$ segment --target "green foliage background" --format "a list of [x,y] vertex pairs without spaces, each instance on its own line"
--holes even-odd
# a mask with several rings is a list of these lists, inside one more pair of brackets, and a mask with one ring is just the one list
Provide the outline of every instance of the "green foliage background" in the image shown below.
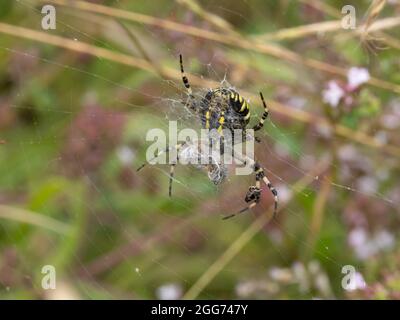
[[[368,21],[370,1],[250,1],[199,1],[200,12],[192,1],[91,1],[102,5],[199,28],[205,32],[213,32],[228,41],[215,41],[158,26],[121,20],[131,30],[129,35],[112,17],[57,4],[57,30],[41,30],[42,2],[2,0],[0,10],[0,199],[0,298],[5,299],[42,299],[61,298],[94,299],[145,299],[162,297],[161,288],[171,284],[176,297],[280,299],[338,298],[387,299],[400,297],[399,213],[400,191],[399,182],[400,72],[398,23],[380,31],[385,35],[371,33],[385,49],[366,49],[359,35],[341,28],[328,32],[318,32],[319,25],[312,24],[340,19],[343,5],[352,4],[357,10],[357,27]],[[209,80],[220,82],[225,78],[241,92],[252,93],[253,122],[263,112],[256,95],[262,90],[272,110],[261,135],[262,143],[256,146],[257,156],[280,193],[282,208],[276,220],[268,223],[246,241],[243,237],[255,221],[270,213],[271,195],[265,190],[262,202],[253,212],[225,221],[220,218],[245,206],[243,198],[254,178],[231,176],[223,186],[215,187],[203,172],[193,168],[177,167],[173,198],[168,198],[168,166],[149,167],[138,173],[134,170],[144,161],[147,145],[145,132],[154,127],[166,128],[169,119],[178,119],[181,126],[199,127],[196,119],[188,116],[180,103],[185,97],[177,59],[179,52],[184,55],[186,71],[192,75],[194,92],[204,92]],[[322,97],[330,80],[346,88],[346,75],[311,66],[310,58],[346,71],[353,66],[367,68],[371,76],[386,83],[370,82],[347,94],[351,102],[343,101],[335,108],[325,103]],[[79,53],[51,44],[48,35],[70,39],[146,61],[148,55],[155,72],[149,72],[143,62],[136,68],[98,56],[90,50]],[[343,265],[353,265],[367,283],[366,288],[350,292],[342,289]],[[42,290],[43,265],[54,265],[57,271],[57,290]],[[400,3],[390,0],[380,12],[376,20],[400,17]],[[40,42],[26,39],[27,32],[16,29],[14,36],[6,32],[3,24],[40,32]],[[282,55],[258,50],[256,42],[286,50]],[[279,37],[279,32],[293,27],[294,38]],[[300,35],[297,26],[310,25],[312,32]],[[232,244],[241,248],[228,258]],[[177,71],[173,79],[164,68]],[[209,270],[212,264],[219,270],[214,274]],[[294,62],[288,52],[302,59]]]

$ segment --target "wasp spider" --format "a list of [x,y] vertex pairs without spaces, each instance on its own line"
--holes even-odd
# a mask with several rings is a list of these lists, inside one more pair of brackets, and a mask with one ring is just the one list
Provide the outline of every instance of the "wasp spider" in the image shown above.
[[[202,99],[197,100],[194,95],[187,77],[184,70],[182,58],[180,54],[180,66],[183,83],[187,91],[188,97],[185,106],[199,117],[203,128],[210,130],[216,129],[221,135],[224,129],[232,131],[236,129],[241,129],[243,133],[243,140],[246,140],[246,130],[250,120],[250,107],[248,103],[234,88],[228,87],[219,87],[209,90]],[[237,213],[224,217],[224,220],[246,211],[254,207],[259,203],[261,196],[261,182],[262,180],[274,196],[274,217],[276,213],[278,205],[278,195],[277,191],[266,176],[263,168],[258,162],[246,156],[241,156],[233,155],[244,164],[250,165],[255,175],[255,186],[250,186],[244,200],[248,205]],[[220,164],[211,162],[206,167],[210,178],[216,185],[223,181],[226,174],[224,170],[220,170]],[[268,115],[268,109],[261,91],[260,96],[264,109],[262,116],[257,124],[251,128],[255,131],[261,130]],[[171,164],[170,168],[169,189],[169,196],[171,196],[172,184],[176,164]],[[185,142],[173,147],[178,151],[183,149],[188,144]],[[157,155],[155,158],[159,156],[162,152],[168,152],[172,149],[168,148]],[[137,169],[139,170],[145,166],[145,164]],[[259,141],[258,137],[253,139]]]

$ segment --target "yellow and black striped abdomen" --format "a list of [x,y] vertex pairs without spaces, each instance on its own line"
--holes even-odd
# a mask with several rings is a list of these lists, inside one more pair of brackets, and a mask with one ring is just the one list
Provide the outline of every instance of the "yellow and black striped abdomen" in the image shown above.
[[250,117],[250,109],[249,105],[245,99],[238,93],[234,91],[233,90],[230,94],[230,104],[234,111],[238,113],[244,119],[246,123],[249,121]]
[[210,91],[209,96],[215,98],[219,97],[221,99],[225,100],[225,101],[233,110],[241,115],[241,116],[250,118],[249,117],[250,111],[249,105],[247,102],[239,93],[232,89],[224,88],[217,88]]
[[220,132],[225,128],[233,130],[234,129],[245,129],[250,119],[250,107],[246,100],[238,93],[234,89],[228,88],[217,88],[209,91],[203,100],[203,111],[202,115],[203,125],[206,129],[216,129]]

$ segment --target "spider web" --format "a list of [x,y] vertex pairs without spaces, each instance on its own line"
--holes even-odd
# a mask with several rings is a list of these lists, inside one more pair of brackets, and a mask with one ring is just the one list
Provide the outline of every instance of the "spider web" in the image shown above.
[[[149,166],[142,174],[133,172],[144,159],[146,129],[155,128],[167,129],[168,120],[177,120],[181,127],[200,128],[198,118],[181,104],[187,97],[182,81],[159,79],[151,81],[156,90],[133,86],[109,76],[119,67],[97,56],[95,63],[100,64],[102,72],[96,73],[87,70],[78,64],[61,62],[49,54],[32,53],[24,47],[35,48],[38,44],[0,45],[3,54],[35,59],[45,68],[50,66],[61,71],[61,82],[78,74],[110,87],[110,92],[118,91],[122,97],[126,94],[128,99],[117,97],[108,99],[122,114],[130,135],[120,140],[108,155],[113,159],[110,168],[129,166],[137,185],[119,198],[115,187],[116,176],[107,175],[100,177],[87,169],[80,158],[68,158],[80,172],[84,187],[91,191],[87,197],[70,192],[71,201],[79,203],[91,222],[80,234],[69,261],[60,272],[61,295],[83,298],[118,298],[181,297],[202,275],[209,264],[217,260],[254,220],[267,212],[273,201],[268,189],[263,190],[262,201],[254,211],[224,222],[220,218],[245,205],[243,199],[248,187],[254,183],[254,176],[245,177],[231,175],[222,186],[214,186],[203,171],[187,166],[177,166],[172,199],[167,199],[168,165]],[[384,184],[385,179],[370,171],[368,176],[360,177],[352,171],[346,172],[345,183],[331,181],[328,172],[343,171],[344,166],[331,156],[329,143],[307,146],[294,144],[292,138],[304,133],[304,128],[297,126],[293,128],[271,110],[270,117],[259,136],[263,140],[256,147],[256,154],[279,193],[283,208],[279,214],[283,217],[270,222],[201,292],[201,297],[213,299],[224,297],[265,297],[276,298],[284,296],[287,284],[296,284],[295,296],[311,296],[327,298],[341,295],[336,288],[340,286],[342,265],[354,263],[331,248],[332,240],[329,235],[309,241],[306,234],[313,234],[312,211],[323,184],[331,186],[331,197],[361,197],[368,203],[377,203],[390,213],[398,213],[399,200],[394,193],[369,190],[363,186],[361,178],[369,178]],[[5,196],[11,192],[26,194],[32,193],[29,178],[38,166],[32,163],[40,149],[53,144],[65,144],[65,132],[51,132],[58,124],[51,124],[49,134],[34,120],[30,138],[16,140],[9,139],[2,147],[3,181],[9,182],[17,165],[25,172],[24,180],[29,187],[20,186],[14,190],[2,184]],[[179,42],[179,50],[184,53],[186,71],[200,78],[213,79],[225,86],[235,83],[231,73],[238,72],[232,62],[221,61],[221,47],[217,53],[203,53],[205,57],[190,56],[184,52],[192,52],[193,39],[189,37]],[[16,243],[21,275],[31,279],[32,292],[41,292],[37,297],[53,297],[47,292],[43,292],[39,279],[41,266],[53,263],[51,255],[39,254],[34,263],[30,262],[29,250],[37,250],[37,244],[22,241],[26,236],[23,227],[16,231],[10,222],[0,223],[5,243]],[[113,45],[73,23],[77,18],[61,15],[57,19],[62,35],[79,41],[90,42],[112,49]],[[168,61],[174,61],[178,73],[177,46],[164,40],[165,34],[145,26],[140,27],[146,38],[154,40]],[[46,116],[62,113],[66,118],[54,120],[70,124],[82,113],[81,109],[63,101],[53,108],[34,109]],[[324,224],[330,228],[345,223],[345,208],[324,206]],[[64,242],[71,241],[68,237],[49,235],[45,228],[30,233],[48,245],[51,252],[56,252]],[[62,158],[67,155],[57,151],[42,163],[50,175],[56,172],[69,176]],[[371,162],[381,161],[391,166],[391,158],[384,161],[371,151],[347,141],[342,145],[363,154]],[[17,8],[31,12],[33,21],[42,18],[33,1],[18,1]],[[11,281],[2,281],[6,297],[18,297],[18,290],[25,287]],[[97,103],[96,94],[84,94],[76,83],[68,90],[72,101],[77,103],[76,92]],[[261,102],[251,100],[252,114],[251,123],[255,123],[262,112]],[[22,163],[4,163],[12,157],[3,155],[11,145],[12,151],[22,154]],[[274,89],[266,79],[251,85],[249,91],[266,88],[272,93]],[[248,19],[234,10],[213,5],[206,8],[211,12],[215,9],[231,12],[244,22]],[[326,141],[326,132],[321,132],[316,125],[309,133],[314,139]],[[192,85],[196,99],[203,97],[207,88]],[[296,182],[305,177],[311,178],[311,182],[304,188],[298,188]],[[54,205],[44,203],[40,208],[46,215],[55,210]],[[351,230],[346,230],[340,241],[350,251],[346,242]],[[11,108],[26,111],[33,107],[12,104]],[[4,201],[8,205],[18,204],[23,207],[24,201]],[[100,237],[111,245],[101,247],[97,242]],[[129,204],[125,204],[128,193],[136,194]],[[314,174],[313,168],[323,162],[323,169]],[[116,116],[110,112],[103,116],[111,120]],[[248,53],[250,58],[259,59],[256,53]],[[103,141],[100,132],[94,140]],[[312,256],[305,259],[301,250]],[[25,93],[23,86],[16,95]],[[86,137],[73,138],[84,142]],[[253,10],[255,17],[263,15]],[[244,84],[238,84],[238,93]],[[272,281],[275,287],[267,285]],[[254,10],[250,3],[245,4]]]

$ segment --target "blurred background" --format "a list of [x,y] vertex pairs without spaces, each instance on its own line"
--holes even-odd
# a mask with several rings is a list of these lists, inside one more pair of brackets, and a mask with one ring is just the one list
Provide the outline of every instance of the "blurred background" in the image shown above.
[[[400,111],[400,1],[219,0],[133,1],[2,0],[0,11],[0,298],[5,299],[194,299],[199,298],[212,299],[400,299],[399,205]],[[253,210],[229,220],[220,219],[245,206],[244,197],[255,177],[230,175],[225,183],[216,188],[204,172],[190,166],[177,166],[172,198],[168,197],[168,165],[149,166],[136,173],[136,169],[144,162],[147,148],[146,133],[153,128],[167,128],[169,120],[178,120],[179,126],[199,129],[199,121],[180,104],[186,97],[179,70],[179,53],[183,54],[185,67],[196,96],[200,97],[208,88],[230,83],[251,103],[253,124],[263,112],[257,92],[262,91],[270,109],[270,116],[259,136],[262,141],[256,145],[256,155],[280,195],[279,212],[275,220],[270,220],[273,199],[268,190],[264,190],[260,204]],[[56,10],[56,29],[42,28],[43,5],[53,5]],[[47,290],[49,271],[56,271],[56,288]]]

